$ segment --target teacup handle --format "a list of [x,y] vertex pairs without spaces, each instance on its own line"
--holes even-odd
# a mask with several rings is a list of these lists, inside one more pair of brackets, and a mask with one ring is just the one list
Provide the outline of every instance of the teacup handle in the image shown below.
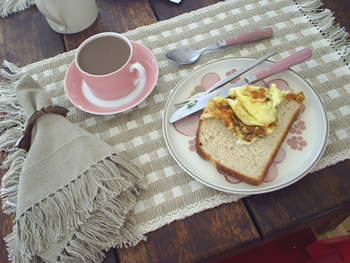
[[135,62],[137,63],[131,64],[129,68],[130,72],[132,72],[136,69],[138,72],[138,76],[133,81],[135,86],[137,86],[146,76],[146,71],[144,67],[139,62]]
[[66,29],[67,27],[67,26],[64,21],[60,19],[55,16],[50,12],[48,10],[45,5],[43,0],[35,0],[35,3],[40,12],[42,13],[48,18],[57,24],[59,29],[62,31]]

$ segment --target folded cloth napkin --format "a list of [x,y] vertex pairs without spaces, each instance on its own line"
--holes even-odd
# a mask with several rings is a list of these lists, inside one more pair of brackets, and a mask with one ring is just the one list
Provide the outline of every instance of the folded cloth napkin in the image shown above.
[[30,118],[32,128],[30,145],[20,177],[17,201],[17,206],[14,230],[6,239],[10,259],[14,262],[30,262],[38,259],[50,262],[100,262],[104,256],[103,251],[115,246],[119,247],[135,245],[145,237],[135,229],[130,212],[136,201],[136,196],[146,185],[144,176],[135,166],[115,153],[115,149],[96,136],[89,133],[78,126],[70,122],[64,117],[47,109],[55,109],[50,98],[45,90],[27,74],[16,84],[16,95],[24,111],[26,117],[36,116],[34,121]]

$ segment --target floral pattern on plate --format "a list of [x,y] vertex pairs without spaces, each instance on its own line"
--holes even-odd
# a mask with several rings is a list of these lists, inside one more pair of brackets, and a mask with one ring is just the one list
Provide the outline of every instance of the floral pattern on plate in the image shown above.
[[[186,136],[191,137],[188,142],[188,148],[190,152],[196,153],[196,140],[195,136],[199,121],[200,114],[196,114],[185,118],[184,117],[183,121],[179,121],[174,124],[175,129],[180,133]],[[304,121],[300,120],[302,114],[299,114],[298,118],[292,126],[289,132],[291,134],[296,134],[300,136],[293,136],[287,140],[288,145],[294,150],[302,151],[307,145],[307,143],[301,135],[303,130],[305,130],[306,126]],[[210,87],[220,80],[219,74],[213,72],[205,74],[200,80],[200,84],[196,86],[190,94],[192,96],[197,93],[208,90]],[[282,146],[281,146],[264,179],[265,182],[269,182],[275,179],[278,174],[278,170],[276,164],[281,162],[285,159],[286,153]],[[271,80],[267,83],[260,81],[254,85],[269,87],[272,83],[276,83],[277,86],[282,90],[287,90],[293,93],[293,91],[289,86],[287,82],[281,79],[274,79],[276,80]],[[238,183],[241,181],[226,175],[223,175],[229,183]],[[232,69],[226,72],[226,77],[238,70]],[[238,77],[233,80],[229,83],[234,83],[241,79]],[[304,106],[302,110],[303,112]]]

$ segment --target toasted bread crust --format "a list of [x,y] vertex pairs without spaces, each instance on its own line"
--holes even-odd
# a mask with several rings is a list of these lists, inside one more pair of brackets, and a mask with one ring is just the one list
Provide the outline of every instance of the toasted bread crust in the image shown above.
[[[297,118],[300,113],[301,109],[301,103],[298,103],[297,107],[287,123],[284,124],[285,126],[279,137],[274,141],[275,146],[271,153],[269,153],[269,157],[267,161],[265,161],[263,168],[259,171],[259,175],[256,175],[254,178],[234,169],[230,167],[226,164],[221,162],[204,149],[201,136],[202,129],[203,123],[208,120],[201,120],[198,127],[196,137],[197,153],[205,160],[207,160],[214,164],[219,173],[226,175],[231,176],[251,185],[259,185],[263,180],[268,171],[270,166],[274,159],[281,145],[288,133],[292,125]],[[238,146],[234,146],[235,150],[239,150],[239,147],[256,147],[254,141],[251,145]],[[222,125],[221,129],[227,129],[222,121]],[[263,140],[266,138],[258,139],[259,140]],[[246,163],[249,164],[249,162]]]
[[202,159],[210,161],[211,159],[211,155],[203,150],[201,146],[202,146],[200,140],[200,136],[199,132],[200,132],[203,121],[204,120],[200,120],[196,133],[196,151],[197,153]]

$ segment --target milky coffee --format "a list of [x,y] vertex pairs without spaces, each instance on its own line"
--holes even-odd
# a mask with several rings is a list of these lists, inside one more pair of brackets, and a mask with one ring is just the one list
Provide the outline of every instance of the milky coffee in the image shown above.
[[125,65],[129,58],[131,53],[131,50],[128,44],[122,39],[118,37],[112,36],[105,36],[94,39],[89,42],[83,47],[78,55],[78,60],[77,62],[81,69],[87,73],[94,75],[103,75],[111,73],[116,71]]

